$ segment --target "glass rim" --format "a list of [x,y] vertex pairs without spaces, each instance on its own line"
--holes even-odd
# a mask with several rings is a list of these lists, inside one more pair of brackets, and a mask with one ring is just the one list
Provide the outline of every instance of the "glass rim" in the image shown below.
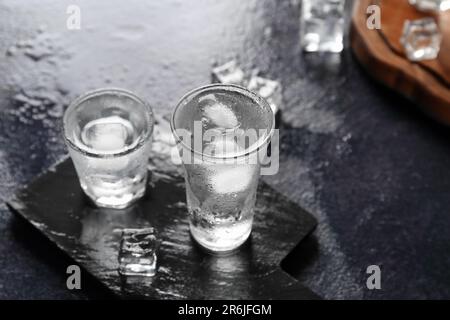
[[[222,160],[237,159],[248,156],[258,151],[263,147],[269,144],[271,138],[275,130],[275,116],[272,109],[266,100],[254,92],[247,89],[241,86],[232,84],[227,84],[216,83],[212,84],[204,85],[191,90],[182,96],[179,100],[172,114],[170,123],[171,129],[177,143],[182,144],[180,145],[195,155],[214,160]],[[176,132],[175,123],[175,116],[183,103],[203,91],[215,88],[223,89],[229,92],[237,92],[251,99],[259,106],[263,106],[271,113],[271,126],[267,135],[263,140],[259,141],[249,148],[245,149],[242,153],[226,155],[212,155],[203,153],[193,149],[193,148],[186,145]]]
[[[98,158],[108,158],[121,156],[132,152],[138,149],[146,143],[152,135],[154,127],[154,114],[150,104],[138,96],[133,92],[129,90],[115,87],[107,87],[105,88],[101,88],[88,91],[80,95],[70,103],[67,109],[65,110],[63,118],[63,134],[66,144],[71,148],[87,156]],[[79,147],[75,143],[66,133],[66,129],[68,121],[69,113],[74,110],[82,103],[88,99],[106,93],[115,93],[129,96],[145,107],[146,111],[150,117],[150,127],[145,134],[141,135],[137,138],[138,142],[129,147],[124,148],[119,151],[107,152],[97,152]]]

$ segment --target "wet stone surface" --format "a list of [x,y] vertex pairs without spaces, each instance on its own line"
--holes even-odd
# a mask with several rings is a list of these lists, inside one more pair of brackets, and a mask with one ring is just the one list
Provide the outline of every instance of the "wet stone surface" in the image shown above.
[[[259,188],[252,234],[249,240],[230,256],[215,256],[204,252],[190,236],[183,177],[175,171],[166,171],[169,166],[162,164],[162,173],[157,164],[152,173],[145,197],[129,208],[118,210],[93,207],[87,200],[80,187],[71,160],[67,159],[33,182],[8,203],[11,208],[36,228],[65,253],[119,297],[126,298],[179,299],[318,299],[315,294],[281,269],[280,263],[295,246],[315,228],[316,222],[313,217],[288,199],[262,182]],[[61,180],[65,180],[64,189],[60,185]]]
[[[189,2],[174,0],[162,2],[122,1],[79,1],[82,12],[81,30],[66,30],[68,1],[41,1],[38,6],[11,0],[0,3],[0,167],[0,199],[5,200],[67,153],[60,134],[61,112],[73,98],[87,90],[107,86],[117,86],[132,90],[150,102],[154,109],[162,114],[170,112],[180,97],[190,89],[211,82],[211,67],[237,58],[243,70],[248,73],[257,68],[261,77],[280,80],[283,90],[283,109],[280,126],[280,171],[276,176],[264,178],[271,186],[311,212],[320,223],[314,234],[287,259],[285,268],[307,286],[325,298],[449,298],[450,231],[450,169],[449,130],[438,126],[416,110],[414,105],[377,85],[366,76],[347,49],[340,55],[302,54],[299,42],[300,1],[221,1],[205,0]],[[28,225],[13,217],[2,201],[0,211],[0,298],[92,298],[106,296],[106,292],[87,276],[82,291],[75,293],[65,289],[66,269],[72,262],[48,243]],[[382,267],[382,290],[367,290],[365,269],[374,263]],[[111,218],[95,214],[89,219],[107,219]],[[152,161],[156,163],[163,160],[156,156]]]

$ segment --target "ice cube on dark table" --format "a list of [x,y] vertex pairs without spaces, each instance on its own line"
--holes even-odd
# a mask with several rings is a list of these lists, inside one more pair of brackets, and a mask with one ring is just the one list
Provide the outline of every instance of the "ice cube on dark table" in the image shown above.
[[235,60],[231,60],[231,61],[216,67],[212,69],[212,77],[213,82],[225,84],[231,84],[243,86],[245,87],[246,83],[246,77],[244,72],[239,66]]
[[272,109],[273,113],[276,114],[282,107],[282,89],[281,84],[277,81],[265,78],[258,76],[252,76],[248,84],[248,89],[255,92],[267,101]]

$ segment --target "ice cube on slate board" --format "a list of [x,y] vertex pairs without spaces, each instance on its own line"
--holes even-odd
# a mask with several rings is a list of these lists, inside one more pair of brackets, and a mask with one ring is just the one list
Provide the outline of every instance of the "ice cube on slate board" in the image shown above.
[[216,67],[212,69],[213,82],[218,82],[224,84],[233,84],[237,85],[244,86],[246,82],[245,75],[242,69],[240,68],[235,60],[232,60],[224,64]]
[[118,258],[119,262],[119,273],[128,276],[153,276],[156,274],[157,266],[157,252],[159,245],[159,240],[157,239],[156,230],[150,226],[149,228],[135,229],[129,228],[123,229]]

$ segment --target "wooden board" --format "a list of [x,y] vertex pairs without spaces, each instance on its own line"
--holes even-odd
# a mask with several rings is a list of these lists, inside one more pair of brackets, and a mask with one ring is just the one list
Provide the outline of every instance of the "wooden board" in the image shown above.
[[[410,5],[407,0],[360,0],[355,2],[352,16],[351,33],[351,46],[358,60],[367,70],[371,76],[415,102],[428,114],[444,124],[450,125],[450,10],[442,13],[434,14],[420,12]],[[443,36],[440,53],[437,59],[417,62],[412,62],[407,59],[400,41],[404,21],[422,18],[429,16],[435,17]],[[368,29],[367,24],[367,7],[374,4],[380,5],[381,11],[381,29]]]
[[[107,287],[122,298],[189,299],[318,299],[315,294],[281,269],[280,263],[297,244],[315,228],[316,220],[310,214],[263,182],[260,183],[251,238],[234,254],[223,257],[210,255],[202,251],[190,237],[185,199],[184,178],[168,158],[168,148],[161,148],[161,142],[156,137],[150,163],[152,171],[145,198],[132,207],[122,210],[107,209],[94,207],[88,202],[81,189],[71,160],[67,159],[39,177],[27,187],[20,191],[7,203],[10,208],[33,225],[51,241]],[[151,226],[157,229],[162,241],[158,257],[159,270],[154,278],[122,277],[118,274],[118,250],[122,228],[136,228]],[[161,129],[158,123],[154,133]]]

